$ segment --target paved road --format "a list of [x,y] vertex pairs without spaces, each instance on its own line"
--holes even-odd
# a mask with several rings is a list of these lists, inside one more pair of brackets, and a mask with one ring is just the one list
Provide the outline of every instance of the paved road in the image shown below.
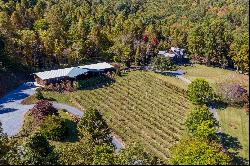
[[54,107],[58,109],[64,109],[71,113],[80,117],[83,116],[84,113],[78,109],[76,108],[62,103],[52,102],[53,106]]
[[35,105],[22,105],[21,102],[23,99],[35,93],[36,86],[29,86],[26,84],[22,84],[24,85],[19,86],[16,90],[12,91],[2,98],[0,98],[0,120],[2,124],[3,132],[7,133],[7,135],[12,136],[18,133],[23,123],[23,118],[26,112],[34,106]]
[[192,82],[188,79],[184,77],[185,72],[181,70],[176,70],[178,71],[169,71],[161,72],[165,75],[167,75],[174,76],[183,81],[186,83],[188,83],[188,84]]
[[[7,134],[9,136],[13,136],[17,134],[20,130],[23,124],[23,118],[26,112],[34,106],[34,104],[28,105],[23,105],[22,106],[21,101],[27,97],[34,94],[37,87],[33,84],[30,87],[29,83],[24,83],[24,84],[20,86],[15,90],[9,93],[5,96],[2,98],[0,98],[0,120],[2,124],[3,132]],[[76,108],[62,103],[52,102],[54,107],[58,109],[64,109],[73,114],[80,117],[84,114],[83,112]],[[115,152],[117,153],[120,149],[124,147],[124,145],[115,137],[113,137],[112,143],[116,146]]]

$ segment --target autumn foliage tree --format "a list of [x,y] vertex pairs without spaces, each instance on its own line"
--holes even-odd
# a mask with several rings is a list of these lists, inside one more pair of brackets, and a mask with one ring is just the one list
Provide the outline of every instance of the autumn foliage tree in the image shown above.
[[34,122],[36,126],[40,124],[41,124],[41,123],[47,116],[52,115],[58,115],[58,111],[52,106],[52,103],[47,100],[39,100],[35,105],[30,111],[31,114],[34,118],[35,122]]
[[[167,3],[160,0],[137,1],[109,0],[97,1],[91,2],[82,0],[43,1],[44,0],[30,1],[2,1],[0,4],[0,37],[4,39],[4,54],[14,62],[20,62],[24,65],[34,70],[46,69],[68,65],[75,65],[89,61],[100,60],[110,61],[116,59],[123,63],[128,63],[137,62],[134,55],[139,44],[149,44],[147,49],[151,49],[153,54],[157,54],[157,47],[161,42],[161,49],[168,49],[170,46],[181,47],[185,49],[190,53],[189,56],[196,59],[202,64],[235,67],[244,72],[248,71],[248,54],[249,50],[248,45],[248,10],[249,5],[247,1],[213,1],[205,0],[201,3],[190,1],[185,2],[186,6],[183,6],[183,0],[171,0]],[[148,56],[142,51],[143,56]]]

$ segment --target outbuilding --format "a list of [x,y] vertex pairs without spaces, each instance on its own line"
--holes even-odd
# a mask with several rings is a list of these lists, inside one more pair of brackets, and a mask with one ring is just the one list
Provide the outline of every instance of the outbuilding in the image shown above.
[[87,65],[75,67],[61,69],[46,71],[42,72],[34,73],[34,77],[37,84],[42,85],[46,85],[52,83],[58,83],[62,81],[70,80],[71,81],[79,79],[83,79],[89,76],[93,76],[101,73],[115,70],[113,66],[105,62],[101,63]]

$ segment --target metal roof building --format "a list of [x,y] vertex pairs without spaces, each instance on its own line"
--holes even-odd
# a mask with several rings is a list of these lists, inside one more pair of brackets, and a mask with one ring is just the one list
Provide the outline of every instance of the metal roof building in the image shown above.
[[182,49],[181,49],[177,47],[171,47],[170,50],[170,52],[164,51],[160,51],[159,50],[158,55],[166,57],[175,58],[185,58],[185,54],[184,51],[186,50]]
[[103,70],[113,68],[113,66],[108,63],[104,62],[102,63],[93,64],[89,65],[79,66],[77,66],[83,69],[94,70]]
[[67,77],[74,78],[79,75],[85,73],[89,71],[87,69],[83,69],[78,67],[70,67],[72,68],[68,68],[53,70],[47,71],[35,73],[34,74],[43,80],[45,80],[53,78]]
[[64,80],[68,78],[70,79],[74,79],[78,76],[79,76],[83,74],[87,74],[89,72],[97,72],[106,70],[104,69],[109,69],[113,68],[113,66],[105,62],[101,63],[94,64],[74,67],[73,67],[61,69],[47,71],[35,73],[33,73],[35,77],[36,82],[39,84],[47,84],[51,82],[57,82],[61,80]]

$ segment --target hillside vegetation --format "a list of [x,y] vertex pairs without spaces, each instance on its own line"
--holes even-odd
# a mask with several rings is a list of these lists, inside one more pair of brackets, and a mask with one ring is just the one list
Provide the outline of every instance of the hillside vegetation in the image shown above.
[[[56,68],[66,66],[70,66],[95,60],[117,61],[130,65],[131,63],[144,64],[161,49],[166,50],[172,46],[185,48],[190,56],[194,61],[209,65],[236,67],[243,71],[248,71],[249,36],[248,31],[248,10],[249,4],[247,0],[232,1],[228,0],[154,0],[46,0],[5,0],[0,2],[0,55],[1,52],[13,61],[19,62],[35,70],[40,70],[46,68]],[[5,65],[5,59],[2,64]]]
[[216,67],[209,67],[202,65],[197,65],[199,64],[196,65],[184,67],[180,67],[186,72],[185,77],[186,77],[191,80],[193,80],[196,78],[203,78],[207,80],[212,86],[216,88],[216,85],[220,83],[227,83],[238,84],[240,85],[249,91],[249,77],[248,75],[240,74],[235,71],[232,71],[223,69]]
[[227,143],[229,147],[229,151],[231,151],[235,152],[240,156],[248,160],[247,162],[249,163],[249,116],[245,114],[244,110],[240,108],[229,107],[223,110],[218,110],[219,120],[220,118],[221,127],[224,133],[228,134],[231,141]]
[[184,90],[180,90],[172,84],[162,80],[153,73],[136,71],[130,73],[126,76],[118,77],[112,85],[92,90],[88,90],[78,91],[69,95],[54,93],[45,93],[47,97],[52,97],[58,100],[76,103],[85,109],[91,108],[96,108],[102,112],[110,128],[126,143],[137,140],[143,143],[146,150],[158,156],[166,161],[169,156],[169,149],[174,143],[178,141],[183,131],[183,124],[184,116],[187,110],[190,109],[191,105],[187,100],[186,95]]

